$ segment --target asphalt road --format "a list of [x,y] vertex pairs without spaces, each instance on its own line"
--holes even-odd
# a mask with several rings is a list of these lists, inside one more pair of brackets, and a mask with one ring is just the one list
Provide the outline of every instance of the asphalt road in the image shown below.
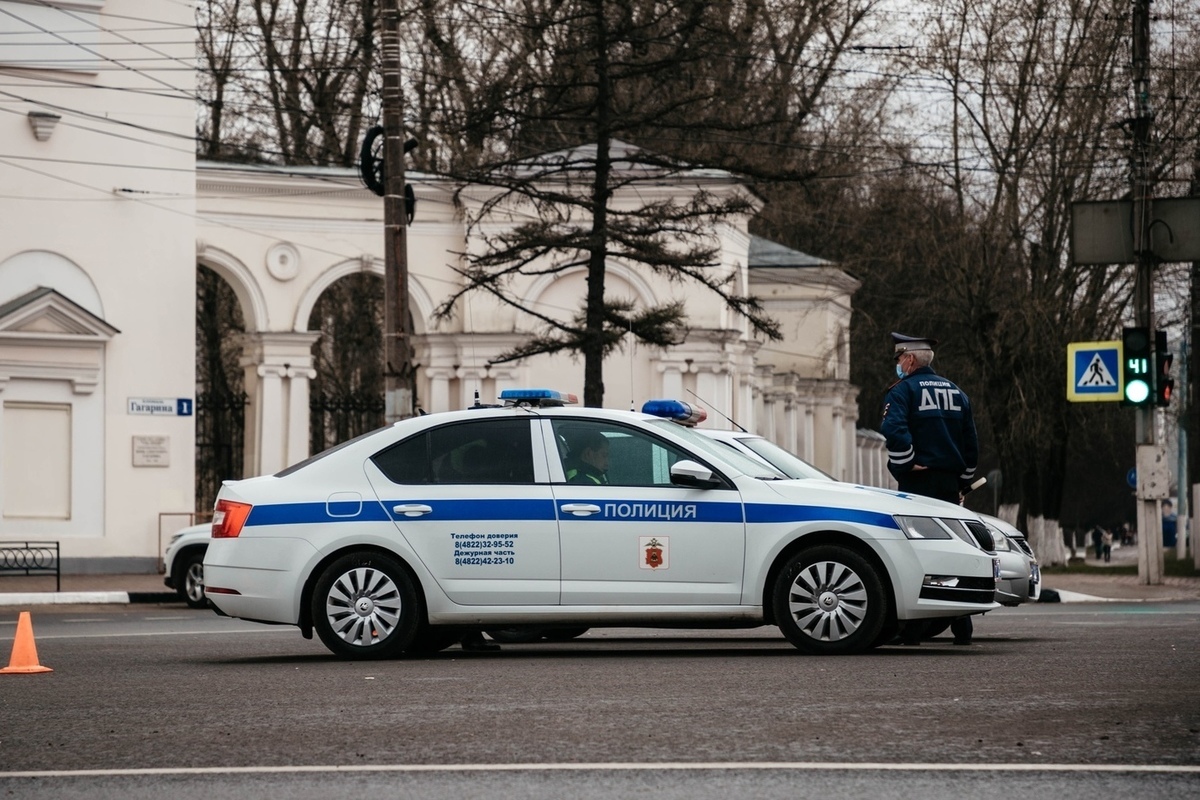
[[[335,660],[319,643],[302,639],[296,629],[234,621],[172,605],[38,608],[32,614],[39,661],[54,673],[0,676],[0,798],[146,798],[343,797],[629,797],[988,797],[1053,796],[1056,800],[1195,796],[1200,790],[1200,602],[1034,605],[994,612],[976,623],[976,646],[960,649],[944,639],[913,648],[889,647],[861,656],[828,658],[799,656],[773,629],[733,632],[613,629],[561,644],[508,645],[499,653],[464,653],[456,647],[424,660],[357,663]],[[14,634],[17,609],[0,611],[0,646],[6,655]]]

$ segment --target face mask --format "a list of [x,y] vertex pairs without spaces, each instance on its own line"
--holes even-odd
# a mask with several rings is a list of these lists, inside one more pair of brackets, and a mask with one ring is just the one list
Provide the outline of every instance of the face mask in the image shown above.
[[907,376],[902,366],[898,363],[895,366],[895,371],[898,379],[902,379]]

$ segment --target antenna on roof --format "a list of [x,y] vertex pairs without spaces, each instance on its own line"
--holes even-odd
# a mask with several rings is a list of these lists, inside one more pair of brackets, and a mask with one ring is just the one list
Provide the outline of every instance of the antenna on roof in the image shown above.
[[722,412],[707,402],[692,390],[688,389],[687,392],[698,400],[705,406],[711,408],[717,413],[742,432],[749,433],[745,428]]
[[633,338],[632,329],[632,318],[630,317],[628,321],[628,327],[630,338],[629,352],[630,378],[630,391],[631,393],[630,408],[631,413],[636,410],[634,396],[634,348],[636,343]]

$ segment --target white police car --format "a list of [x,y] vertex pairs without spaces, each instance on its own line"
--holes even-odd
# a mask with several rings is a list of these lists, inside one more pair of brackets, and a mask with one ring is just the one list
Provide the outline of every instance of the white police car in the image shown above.
[[[220,613],[249,620],[296,625],[341,657],[365,659],[431,652],[451,645],[466,629],[553,626],[747,627],[774,623],[801,652],[850,654],[890,641],[904,621],[984,612],[995,607],[995,559],[966,541],[982,522],[962,507],[827,481],[786,480],[774,469],[658,415],[562,405],[574,399],[546,390],[507,390],[501,396],[507,405],[414,417],[357,438],[270,476],[226,482],[220,491],[204,568],[207,597]],[[690,408],[650,404],[645,410],[687,416]]]

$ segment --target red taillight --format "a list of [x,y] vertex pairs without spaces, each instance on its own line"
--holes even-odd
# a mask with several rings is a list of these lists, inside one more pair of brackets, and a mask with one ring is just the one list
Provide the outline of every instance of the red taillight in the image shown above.
[[216,506],[212,523],[212,538],[234,538],[238,537],[247,519],[252,508],[251,504],[242,503],[226,500],[218,500]]

